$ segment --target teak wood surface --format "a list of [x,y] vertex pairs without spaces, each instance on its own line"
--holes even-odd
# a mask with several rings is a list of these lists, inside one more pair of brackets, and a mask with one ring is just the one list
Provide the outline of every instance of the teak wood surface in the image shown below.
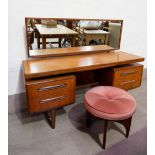
[[63,34],[68,35],[77,35],[78,33],[77,32],[70,29],[62,25],[60,25],[58,24],[56,28],[48,27],[44,25],[39,24],[35,24],[36,27],[40,34],[41,35],[65,35]]
[[109,34],[111,33],[103,30],[85,30],[83,31],[86,41],[86,45],[89,45],[89,41],[93,40],[97,39],[95,40],[102,39],[103,42],[104,40],[105,44],[106,45],[107,45],[109,40]]
[[53,78],[35,80],[31,80],[31,82],[27,82],[25,83],[26,89],[27,100],[29,112],[32,113],[43,112],[51,110],[53,108],[55,108],[67,105],[75,102],[75,76],[71,75],[73,76],[64,76]]
[[46,49],[46,38],[51,37],[49,38],[53,38],[58,37],[60,41],[61,37],[65,36],[72,35],[71,45],[74,46],[75,46],[75,36],[79,34],[78,33],[62,25],[57,25],[57,27],[55,28],[48,27],[44,25],[40,24],[35,24],[37,30],[39,34],[38,37],[38,46],[39,44],[38,49],[40,45],[39,46],[40,42],[40,35],[42,38],[42,48],[45,49]]
[[118,68],[118,66],[110,68],[111,69],[107,68],[103,73],[100,74],[100,79],[102,80],[102,84],[100,85],[108,85],[118,87],[122,89],[129,90],[140,86],[141,84],[143,69],[143,65],[142,65],[138,63],[133,63],[135,64],[131,64],[120,66]]
[[110,52],[106,52],[90,54],[79,55],[67,56],[63,57],[47,58],[35,60],[27,60],[23,61],[24,71],[25,77],[26,79],[30,79],[39,77],[50,76],[68,73],[71,73],[79,71],[93,70],[96,69],[109,67],[138,62],[144,61],[144,58],[135,55],[120,51],[112,51]]
[[30,50],[30,57],[39,57],[37,58],[42,57],[47,57],[52,56],[50,57],[59,56],[74,55],[85,54],[92,53],[96,53],[106,51],[112,51],[116,49],[107,45],[95,45],[93,46],[82,46],[78,47],[66,48],[50,49],[34,50]]

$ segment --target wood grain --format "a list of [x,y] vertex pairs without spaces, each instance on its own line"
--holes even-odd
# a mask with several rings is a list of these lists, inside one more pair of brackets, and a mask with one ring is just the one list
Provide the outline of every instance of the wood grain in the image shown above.
[[141,82],[143,70],[143,65],[136,63],[134,64],[126,65],[118,67],[107,68],[103,73],[100,78],[102,79],[102,85],[108,85],[118,87],[123,89],[128,90],[138,87],[141,85]]
[[77,55],[82,54],[95,53],[108,51],[112,51],[116,49],[107,45],[96,45],[94,46],[82,46],[78,47],[66,48],[49,49],[35,50],[30,50],[30,57],[38,58],[47,57],[63,56],[70,55]]
[[113,52],[103,53],[99,53],[80,55],[69,56],[54,58],[50,58],[35,60],[27,60],[23,61],[24,70],[25,78],[28,79],[34,78],[47,76],[58,75],[66,73],[71,73],[79,71],[83,71],[96,69],[110,67],[120,65],[127,64],[144,61],[144,58],[131,54],[124,52],[119,51],[115,51]]
[[58,24],[56,28],[47,27],[47,26],[40,24],[35,24],[35,25],[37,29],[41,36],[42,35],[65,35],[63,34],[67,35],[65,34],[69,35],[73,35],[78,34],[78,33],[62,25],[60,25]]
[[[32,19],[37,20],[66,20],[67,22],[67,27],[71,29],[73,28],[73,21],[87,20],[96,21],[101,21],[112,22],[121,23],[121,33],[122,35],[123,20],[119,19],[99,19],[83,18],[47,18],[43,17],[45,18],[39,17],[25,17],[25,27],[26,33],[27,49],[27,54],[28,58],[30,54],[29,52],[29,48],[28,35],[28,21],[30,20],[34,20]],[[72,43],[72,47],[75,45],[74,42],[76,40],[72,39],[73,40]],[[120,41],[119,43],[119,47],[120,49],[121,38],[121,34],[119,40]],[[39,45],[38,48],[40,45],[39,43]],[[53,37],[55,37],[54,35]]]
[[137,66],[132,66],[131,64],[131,67],[123,67],[121,68],[120,66],[119,70],[117,70],[115,69],[114,73],[114,77],[113,86],[115,86],[123,89],[128,90],[138,87],[141,85],[141,82],[143,70],[143,65],[137,64]]
[[25,85],[26,87],[26,91],[28,107],[30,113],[33,113],[47,111],[53,108],[55,108],[63,106],[69,104],[74,103],[75,99],[75,76],[61,76],[63,77],[50,78],[40,79],[36,80],[26,81]]

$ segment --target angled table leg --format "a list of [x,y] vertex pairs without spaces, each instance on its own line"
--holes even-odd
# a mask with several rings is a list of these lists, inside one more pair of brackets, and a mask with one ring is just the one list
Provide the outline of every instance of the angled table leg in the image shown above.
[[40,35],[38,31],[36,29],[37,37],[37,44],[39,50],[40,48]]
[[105,45],[108,45],[109,39],[109,34],[105,34]]
[[62,38],[60,36],[59,38],[59,48],[61,48],[61,42]]
[[46,37],[44,36],[42,36],[42,49],[46,49]]
[[71,47],[75,47],[76,37],[77,36],[73,35],[71,41]]
[[53,129],[55,129],[56,115],[56,109],[53,109],[49,112],[45,113],[45,116],[48,122],[52,128]]

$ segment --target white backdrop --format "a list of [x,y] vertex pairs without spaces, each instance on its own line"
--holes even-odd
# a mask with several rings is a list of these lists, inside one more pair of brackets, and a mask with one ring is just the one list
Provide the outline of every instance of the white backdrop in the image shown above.
[[[22,60],[26,59],[26,54],[24,25],[24,21],[25,17],[55,17],[78,18],[92,18],[115,19],[123,19],[124,21],[122,37],[121,46],[121,50],[123,50],[146,58],[146,45],[147,41],[146,22],[146,0],[9,0],[9,15],[8,28],[9,38],[8,43],[9,41],[8,47],[9,51],[8,52],[9,56],[8,61],[9,59],[9,66],[8,70],[9,74],[8,81],[9,79],[9,95],[20,93],[24,91],[23,77],[22,68]],[[146,68],[146,59],[143,64],[144,64]]]

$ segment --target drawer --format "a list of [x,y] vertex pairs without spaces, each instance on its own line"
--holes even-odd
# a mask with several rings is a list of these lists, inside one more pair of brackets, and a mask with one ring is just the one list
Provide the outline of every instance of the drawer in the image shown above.
[[60,107],[69,104],[73,103],[75,99],[75,76],[62,76],[64,77],[50,78],[49,78],[41,80],[37,80],[27,81],[26,84],[27,104],[28,103],[29,112],[33,113],[34,112],[38,112],[47,111],[53,108]]
[[114,72],[114,78],[113,85],[120,88],[127,90],[134,88],[135,88],[141,85],[141,81],[143,69],[143,66],[141,65],[137,65],[139,66],[136,66],[132,67],[134,66],[128,67],[127,65],[126,69],[127,68],[126,70],[124,66],[123,69],[118,69],[117,71],[117,68]]
[[127,90],[135,88],[140,86],[141,84],[141,80],[135,79],[131,79],[133,80],[118,81],[115,81],[113,85],[113,86],[121,88]]
[[120,70],[116,71],[115,72],[115,78],[114,76],[115,80],[123,81],[121,80],[127,80],[127,81],[132,79],[136,79],[140,78],[143,70],[143,67],[141,66],[137,66],[139,67],[136,67],[125,69]]
[[102,77],[101,83],[102,85],[106,85],[118,87],[127,90],[132,89],[140,86],[141,84],[142,75],[143,71],[143,65],[136,63],[132,64],[131,64],[119,66],[105,69],[103,72]]

